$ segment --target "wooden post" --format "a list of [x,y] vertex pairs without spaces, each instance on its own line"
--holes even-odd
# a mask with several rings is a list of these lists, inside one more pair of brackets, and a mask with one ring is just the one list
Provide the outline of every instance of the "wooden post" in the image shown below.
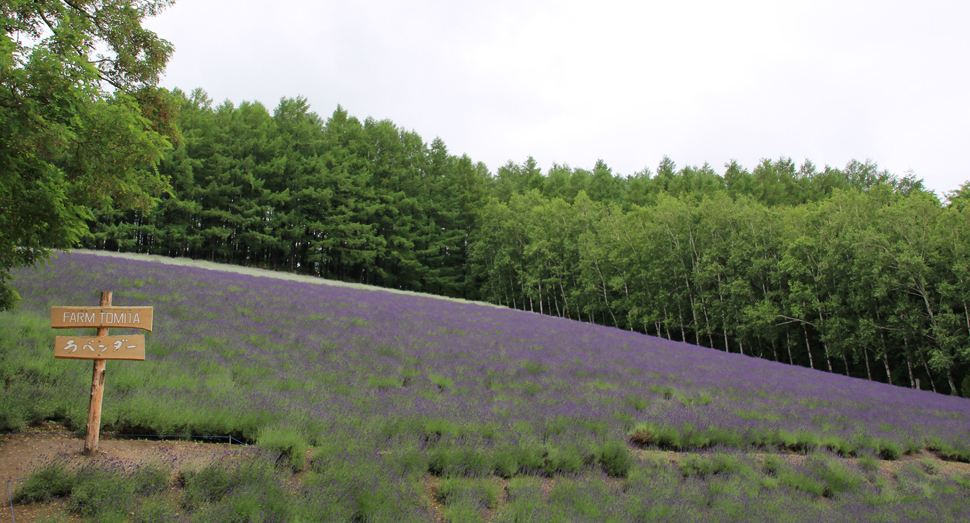
[[83,453],[89,455],[98,454],[103,393],[106,373],[106,359],[145,361],[145,340],[143,335],[108,336],[109,327],[141,329],[152,332],[153,308],[149,306],[111,307],[112,295],[111,291],[101,291],[100,307],[58,306],[51,307],[51,328],[97,328],[97,336],[55,336],[54,358],[93,360],[93,373],[85,442]]
[[[95,359],[93,365],[93,374],[84,451],[85,455],[96,455],[99,449],[99,440],[103,393],[106,373],[106,359]],[[100,304],[103,307],[111,306],[112,296],[111,291],[102,291],[101,295]],[[96,335],[100,337],[108,335],[108,327],[99,327]]]

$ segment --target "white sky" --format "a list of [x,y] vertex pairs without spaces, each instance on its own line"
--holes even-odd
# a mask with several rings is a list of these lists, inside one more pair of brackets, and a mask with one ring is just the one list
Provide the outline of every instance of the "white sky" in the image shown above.
[[465,154],[495,170],[509,160],[520,162],[533,155],[545,172],[554,162],[590,169],[599,157],[624,176],[647,167],[653,171],[665,153],[680,166],[710,163],[719,174],[732,157],[750,170],[763,158],[788,157],[841,168],[851,159],[871,159],[900,176],[910,169],[941,195],[970,179],[966,149],[970,141],[970,1],[773,0],[581,1],[563,0],[412,0],[404,3],[384,0],[179,0],[169,10],[144,24],[177,47],[161,85],[186,90],[202,86],[216,102],[260,101],[272,112],[281,97],[306,96],[314,111],[327,119],[339,103],[357,118],[389,119],[399,126],[418,132],[427,143],[440,136],[453,154]]

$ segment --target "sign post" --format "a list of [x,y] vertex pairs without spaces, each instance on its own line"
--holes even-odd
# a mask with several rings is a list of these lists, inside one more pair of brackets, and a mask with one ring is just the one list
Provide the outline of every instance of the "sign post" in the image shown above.
[[153,307],[111,307],[112,295],[111,291],[101,291],[100,307],[51,307],[51,328],[76,328],[92,327],[97,328],[97,336],[55,336],[55,358],[93,359],[93,373],[85,442],[84,453],[90,455],[98,453],[103,392],[106,374],[106,360],[111,359],[145,361],[144,335],[108,336],[109,327],[135,328],[152,331]]

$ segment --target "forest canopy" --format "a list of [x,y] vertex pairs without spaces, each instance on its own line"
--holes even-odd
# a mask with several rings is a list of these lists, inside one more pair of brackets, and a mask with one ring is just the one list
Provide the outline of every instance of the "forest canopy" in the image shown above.
[[98,212],[83,245],[89,248],[190,257],[496,303],[515,308],[613,326],[728,351],[944,393],[970,395],[970,232],[968,184],[939,200],[912,173],[896,176],[871,161],[851,161],[842,168],[766,158],[750,169],[731,161],[720,175],[709,165],[679,167],[667,156],[655,167],[623,177],[600,159],[590,170],[557,164],[543,171],[532,158],[503,165],[494,173],[466,156],[451,155],[441,138],[429,142],[387,120],[358,119],[339,106],[327,119],[313,113],[306,98],[284,98],[272,112],[259,103],[214,103],[202,89],[175,93],[184,145],[164,154],[158,170],[173,186],[153,211],[114,208]]

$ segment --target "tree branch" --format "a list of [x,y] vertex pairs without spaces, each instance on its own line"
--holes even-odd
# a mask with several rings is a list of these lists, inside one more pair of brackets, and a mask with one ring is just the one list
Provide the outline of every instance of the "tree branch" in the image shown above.
[[785,325],[793,323],[801,323],[809,325],[815,327],[814,323],[801,319],[778,314],[774,318],[784,318],[791,321],[789,321],[777,324],[778,326]]

